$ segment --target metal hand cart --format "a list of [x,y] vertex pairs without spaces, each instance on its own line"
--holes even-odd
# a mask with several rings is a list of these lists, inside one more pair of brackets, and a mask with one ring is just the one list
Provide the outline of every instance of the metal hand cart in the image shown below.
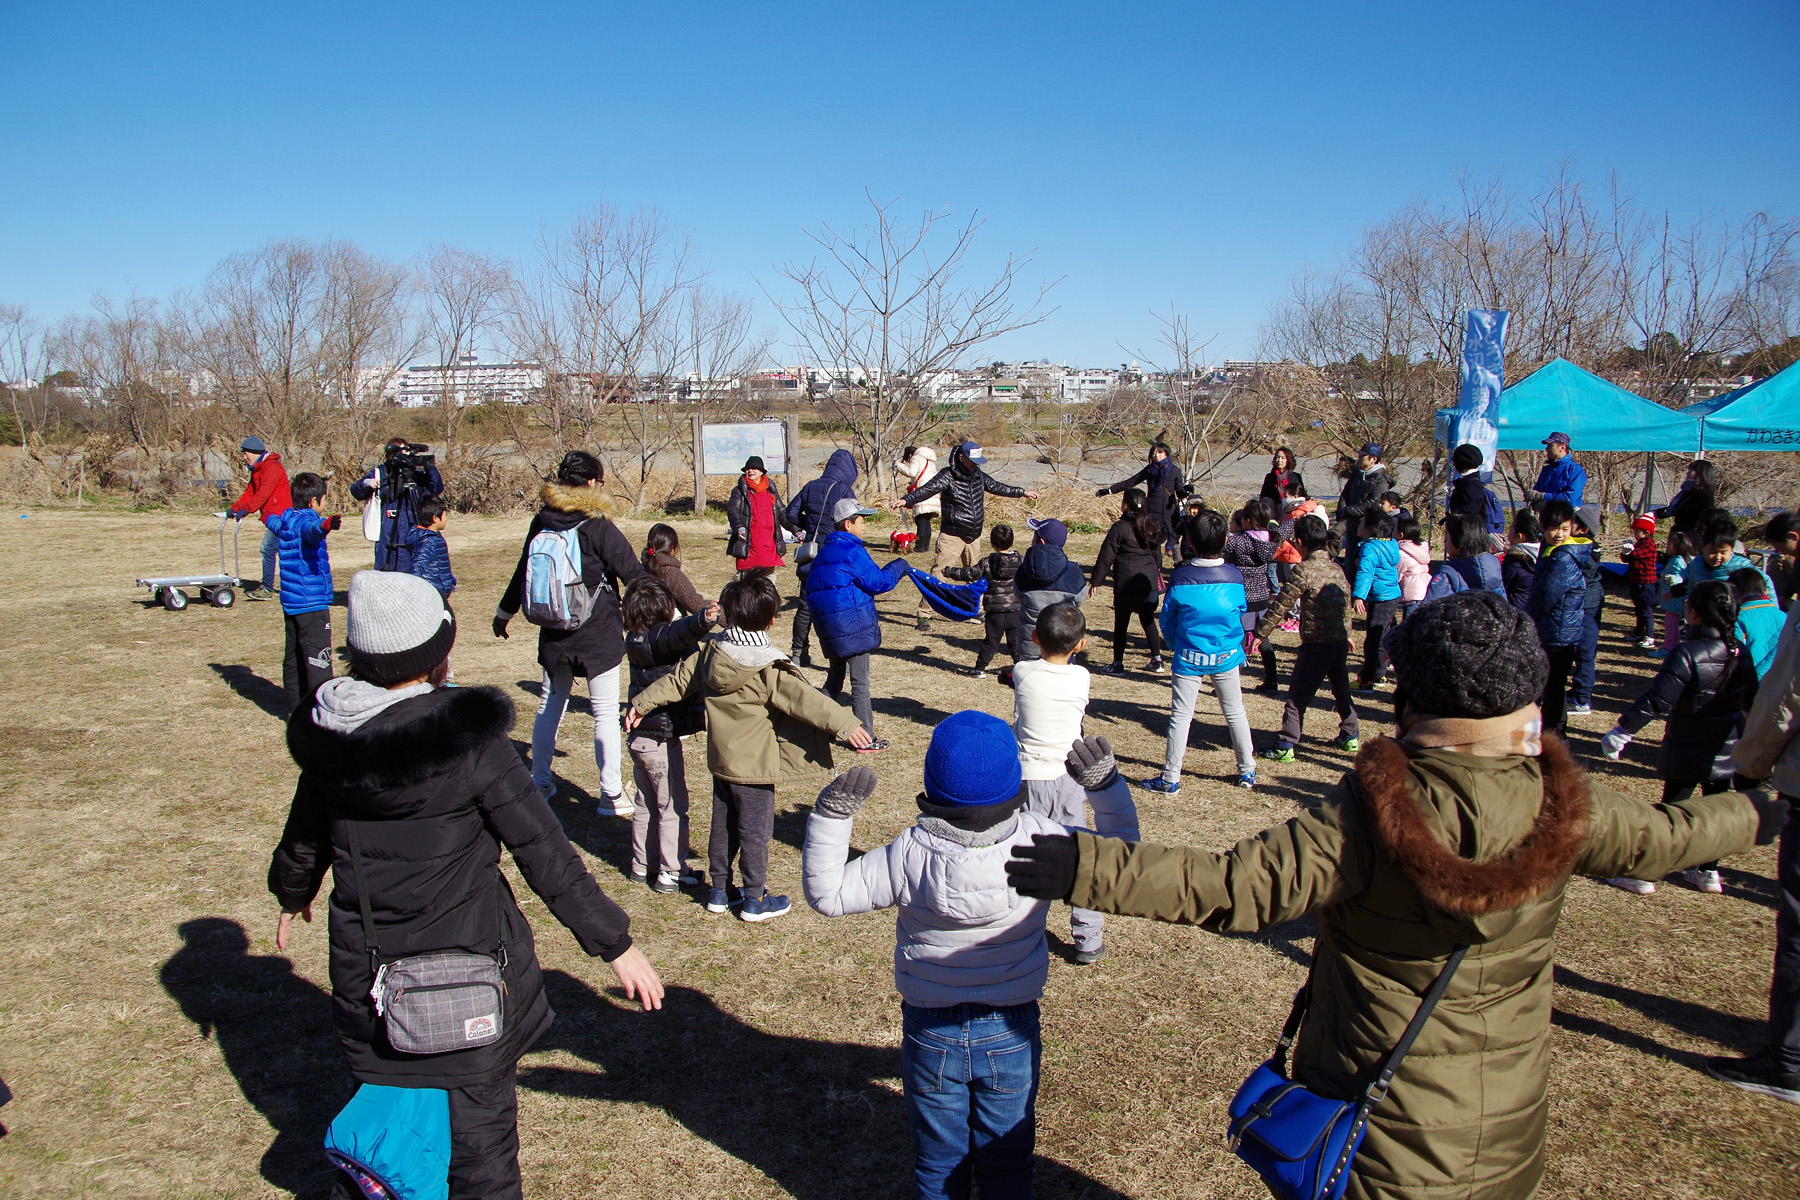
[[[153,602],[160,602],[168,611],[181,611],[188,606],[191,598],[181,589],[196,586],[202,600],[218,608],[230,608],[235,605],[241,572],[239,549],[239,533],[242,521],[232,522],[229,512],[215,514],[222,518],[219,530],[219,572],[215,574],[195,574],[139,578],[136,583],[149,589]],[[233,573],[225,572],[225,526],[234,523],[232,543],[233,557]]]

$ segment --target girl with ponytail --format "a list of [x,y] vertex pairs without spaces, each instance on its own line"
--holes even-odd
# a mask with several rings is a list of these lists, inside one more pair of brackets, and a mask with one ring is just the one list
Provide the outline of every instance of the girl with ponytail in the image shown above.
[[[1707,580],[1693,585],[1686,598],[1684,639],[1668,655],[1648,688],[1602,739],[1603,754],[1616,762],[1635,734],[1653,719],[1666,718],[1665,732],[1655,765],[1664,782],[1663,802],[1686,800],[1697,789],[1706,796],[1732,790],[1731,756],[1758,688],[1754,659],[1736,637],[1737,606],[1728,583]],[[1691,868],[1684,874],[1689,885],[1711,894],[1723,891],[1716,861]],[[1654,882],[1632,879],[1611,879],[1613,885],[1642,895],[1655,892]]]

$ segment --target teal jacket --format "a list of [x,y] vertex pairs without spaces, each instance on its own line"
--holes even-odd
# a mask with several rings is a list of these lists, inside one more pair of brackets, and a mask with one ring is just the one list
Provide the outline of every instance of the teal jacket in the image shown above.
[[1773,661],[1786,616],[1773,600],[1766,596],[1747,601],[1739,611],[1735,635],[1751,654],[1759,681],[1764,677]]
[[1359,560],[1353,594],[1355,598],[1374,602],[1396,600],[1400,597],[1398,543],[1390,537],[1363,541],[1358,548]]

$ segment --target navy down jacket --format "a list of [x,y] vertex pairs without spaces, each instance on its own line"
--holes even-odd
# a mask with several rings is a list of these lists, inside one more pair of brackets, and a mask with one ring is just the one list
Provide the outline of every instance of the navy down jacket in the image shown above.
[[881,645],[878,616],[872,597],[893,589],[904,575],[907,562],[897,557],[886,569],[878,568],[859,537],[843,531],[833,531],[825,536],[805,582],[804,593],[823,652],[829,658],[840,659],[872,651]]
[[833,532],[832,510],[839,499],[855,498],[854,486],[860,474],[850,450],[839,448],[830,455],[820,476],[806,484],[793,496],[783,515],[786,526],[800,535],[802,541],[820,541]]
[[1533,619],[1541,644],[1546,647],[1565,647],[1579,644],[1583,634],[1587,586],[1582,561],[1586,549],[1565,544],[1546,552],[1539,562],[1525,610]]
[[327,533],[319,513],[313,509],[290,508],[267,519],[267,527],[277,535],[281,575],[280,596],[284,613],[294,615],[327,609],[333,600],[333,583],[328,553],[325,541]]

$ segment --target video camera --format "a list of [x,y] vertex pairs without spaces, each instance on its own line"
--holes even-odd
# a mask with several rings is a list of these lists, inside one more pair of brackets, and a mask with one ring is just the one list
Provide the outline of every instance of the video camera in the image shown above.
[[416,485],[428,482],[429,472],[435,462],[435,456],[429,453],[429,447],[426,443],[390,443],[386,449],[386,463],[391,477],[402,483],[410,482]]

